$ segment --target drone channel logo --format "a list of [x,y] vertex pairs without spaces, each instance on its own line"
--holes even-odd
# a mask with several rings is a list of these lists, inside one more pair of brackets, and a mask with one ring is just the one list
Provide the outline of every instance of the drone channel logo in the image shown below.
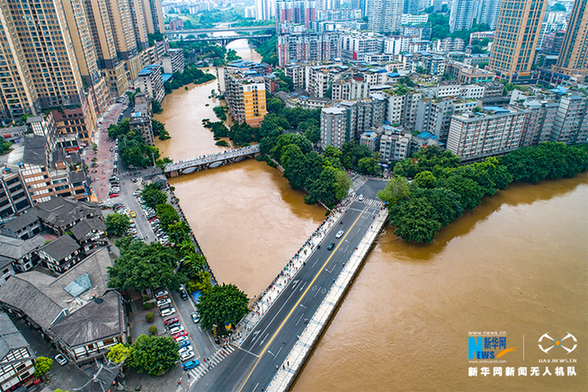
[[[562,339],[554,339],[548,335],[550,333],[545,333],[539,338],[538,342],[538,346],[544,353],[549,354],[552,349],[557,348],[563,348],[569,354],[575,350],[577,346],[577,340],[575,336],[569,333]],[[565,340],[570,338],[573,340],[573,346],[570,348],[566,347],[567,344],[571,345],[571,342],[564,342]]]

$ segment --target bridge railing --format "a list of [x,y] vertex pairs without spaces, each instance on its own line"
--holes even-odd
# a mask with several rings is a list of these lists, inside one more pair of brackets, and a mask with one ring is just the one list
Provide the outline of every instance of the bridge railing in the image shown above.
[[251,146],[244,147],[237,149],[229,150],[216,154],[211,154],[186,160],[182,160],[171,163],[165,165],[165,172],[170,172],[184,169],[208,163],[212,163],[224,160],[248,155],[260,152],[259,145],[253,145]]

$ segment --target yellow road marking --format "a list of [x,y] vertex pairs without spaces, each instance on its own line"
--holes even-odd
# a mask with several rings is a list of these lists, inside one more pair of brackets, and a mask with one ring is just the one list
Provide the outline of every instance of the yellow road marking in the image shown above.
[[239,392],[243,389],[249,378],[255,369],[261,359],[276,336],[287,321],[293,312],[298,306],[307,293],[310,288],[326,266],[335,253],[339,247],[344,241],[346,237],[362,215],[368,206],[366,206],[359,215],[352,225],[347,231],[340,241],[338,245],[334,248],[331,254],[327,259],[296,303],[273,335],[263,349],[258,358],[253,368],[248,375],[242,385],[239,389]]

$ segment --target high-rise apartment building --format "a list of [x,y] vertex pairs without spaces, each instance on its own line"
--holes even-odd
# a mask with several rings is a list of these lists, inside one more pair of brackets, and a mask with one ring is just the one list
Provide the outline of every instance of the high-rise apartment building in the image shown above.
[[556,71],[567,75],[582,74],[586,76],[588,72],[588,0],[576,0],[573,7],[566,32],[556,65]]
[[275,0],[255,0],[256,16],[256,20],[271,20],[275,15]]
[[145,22],[147,29],[148,34],[160,33],[164,33],[164,21],[161,0],[140,0],[143,8],[143,13],[145,18]]
[[561,98],[555,119],[553,125],[550,141],[555,142],[562,142],[567,144],[586,143],[588,140],[588,97],[578,93],[571,93]]
[[316,20],[316,8],[315,1],[311,0],[278,0],[276,3],[276,27],[278,32],[288,32],[284,25],[292,24],[303,25],[305,29],[311,29],[311,23]]
[[404,4],[404,0],[368,0],[368,7],[367,11],[368,19],[368,30],[374,32],[380,33],[381,32],[396,32],[401,30],[401,20]]
[[501,1],[502,0],[479,0],[477,6],[476,20],[477,24],[487,24],[491,30],[495,30],[498,17]]
[[463,30],[468,30],[472,28],[473,21],[476,17],[478,0],[453,0],[451,3],[451,9],[449,22],[450,30],[451,32]]
[[258,74],[250,76],[246,76],[246,74],[236,70],[235,71],[225,70],[225,96],[230,114],[233,119],[240,123],[244,122],[253,127],[259,127],[267,112],[265,82],[263,76]]
[[544,12],[547,4],[547,0],[526,0],[508,1],[504,0],[501,4],[496,29],[494,42],[492,46],[489,64],[490,68],[497,72],[500,78],[510,81],[529,78],[541,27]]

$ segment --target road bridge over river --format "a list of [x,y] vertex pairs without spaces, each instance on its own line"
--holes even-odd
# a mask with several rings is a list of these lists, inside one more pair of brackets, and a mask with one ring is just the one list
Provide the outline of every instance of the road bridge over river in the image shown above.
[[253,158],[261,152],[258,144],[250,146],[229,150],[216,154],[212,154],[170,163],[164,166],[164,171],[167,177],[176,177],[182,174],[186,174],[207,169],[218,166],[230,164],[248,158]]
[[291,385],[336,308],[370,250],[386,220],[387,212],[380,201],[374,198],[356,199],[352,198],[342,213],[333,221],[325,225],[330,230],[321,230],[320,242],[311,242],[308,256],[304,251],[303,260],[295,275],[287,280],[279,295],[271,294],[271,305],[268,310],[263,297],[260,309],[263,314],[258,317],[255,311],[247,317],[246,326],[241,329],[242,337],[237,344],[237,348],[221,362],[209,370],[206,361],[200,365],[206,368],[200,375],[200,379],[191,386],[189,392],[212,391],[285,391]]

